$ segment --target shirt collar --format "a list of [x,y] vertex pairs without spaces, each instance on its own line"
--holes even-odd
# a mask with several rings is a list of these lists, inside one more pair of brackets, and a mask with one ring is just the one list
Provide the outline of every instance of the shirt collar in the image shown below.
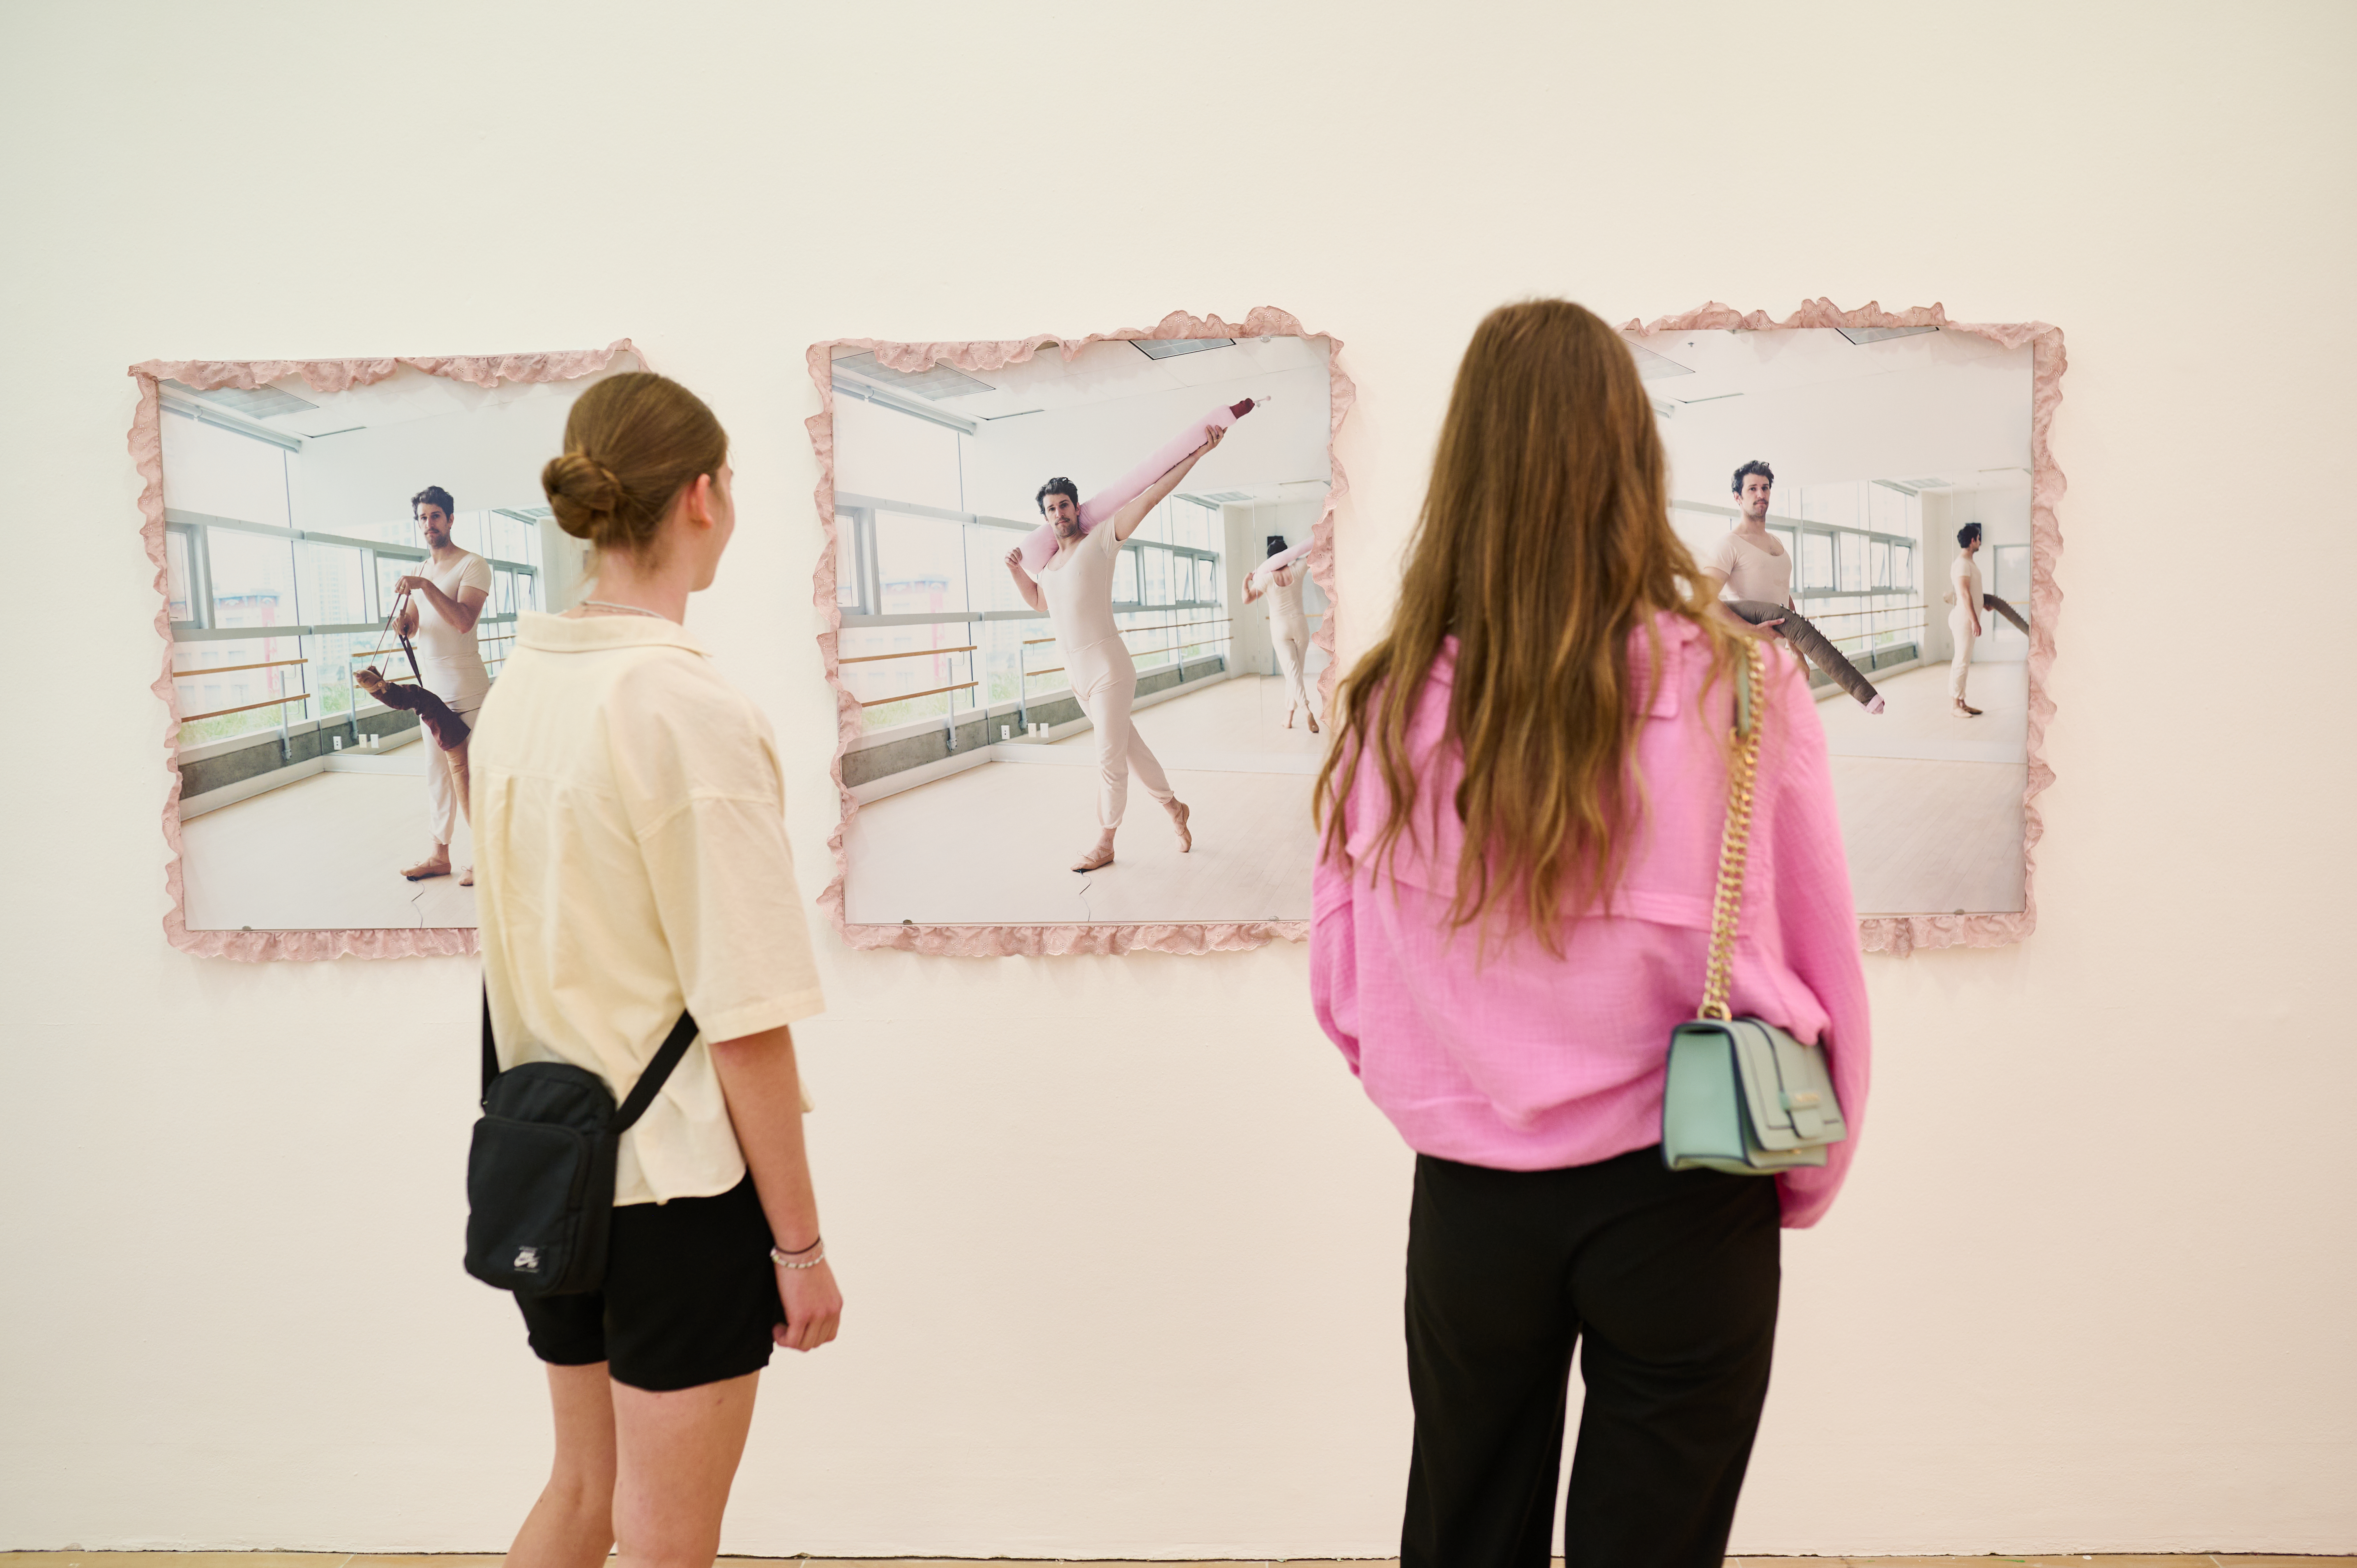
[[710,652],[683,627],[665,618],[651,616],[613,615],[568,618],[553,614],[527,612],[518,616],[517,636],[520,646],[554,653],[576,653],[640,647],[673,646],[707,658]]

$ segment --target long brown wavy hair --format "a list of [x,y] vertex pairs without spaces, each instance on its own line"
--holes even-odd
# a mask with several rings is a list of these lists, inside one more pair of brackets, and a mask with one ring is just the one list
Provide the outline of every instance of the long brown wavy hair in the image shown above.
[[1497,308],[1477,328],[1456,380],[1394,618],[1386,634],[1353,667],[1338,692],[1339,732],[1319,776],[1315,798],[1326,854],[1347,858],[1343,805],[1370,757],[1389,791],[1390,813],[1371,848],[1378,870],[1394,856],[1402,833],[1415,841],[1416,781],[1406,737],[1428,673],[1452,633],[1458,642],[1444,745],[1461,752],[1464,777],[1452,803],[1465,829],[1449,926],[1526,928],[1559,957],[1568,922],[1610,904],[1642,804],[1629,753],[1652,693],[1632,690],[1631,633],[1643,627],[1656,682],[1662,664],[1655,615],[1664,611],[1693,620],[1706,635],[1713,683],[1731,672],[1738,636],[1694,595],[1697,566],[1669,524],[1663,456],[1652,410],[1627,345],[1596,315],[1566,300],[1536,300]]

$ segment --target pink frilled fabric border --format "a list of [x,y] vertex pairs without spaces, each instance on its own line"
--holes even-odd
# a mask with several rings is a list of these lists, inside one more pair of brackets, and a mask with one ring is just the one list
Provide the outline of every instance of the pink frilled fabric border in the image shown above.
[[[847,829],[860,805],[843,781],[842,759],[861,735],[861,710],[839,673],[840,613],[836,597],[833,362],[836,349],[871,350],[887,368],[918,371],[938,363],[970,371],[992,370],[1028,360],[1041,349],[1057,345],[1068,360],[1092,343],[1106,340],[1278,336],[1325,337],[1329,344],[1329,445],[1356,400],[1355,384],[1340,366],[1340,339],[1307,329],[1287,311],[1256,307],[1239,325],[1174,311],[1150,329],[1126,329],[1067,339],[1050,332],[1000,341],[900,343],[864,338],[834,339],[810,347],[807,364],[821,402],[821,412],[805,422],[821,467],[815,498],[824,540],[813,577],[814,601],[825,626],[817,639],[837,705],[838,733],[831,770],[842,814],[829,839],[835,872],[818,900],[839,935],[855,948],[895,949],[943,956],[984,957],[1157,951],[1187,954],[1252,949],[1278,939],[1304,942],[1310,929],[1308,920],[1207,923],[999,925],[853,925],[846,918]],[[1335,618],[1338,613],[1333,553],[1335,506],[1350,488],[1343,467],[1335,460],[1326,503],[1312,531],[1310,575],[1333,605],[1311,639],[1329,656],[1318,685],[1321,703],[1330,701],[1334,681]]]
[[403,367],[491,389],[501,381],[545,383],[599,373],[626,353],[645,363],[630,338],[596,349],[480,356],[403,357],[302,360],[150,360],[129,368],[138,397],[127,445],[143,483],[140,502],[143,535],[158,599],[153,625],[162,646],[161,672],[151,689],[167,708],[164,735],[168,787],[161,815],[168,854],[165,875],[170,905],[162,923],[172,946],[197,955],[250,961],[472,954],[479,950],[478,932],[473,928],[254,930],[191,930],[186,925],[180,816],[179,718],[169,618],[160,419],[160,383],[169,380],[199,391],[221,388],[252,389],[296,374],[322,393],[339,392],[385,380]]
[[1869,917],[1859,921],[1862,950],[1904,955],[1919,948],[2005,946],[2029,936],[2036,927],[2035,853],[2043,832],[2038,798],[2053,781],[2042,747],[2046,730],[2056,710],[2048,688],[2056,650],[2054,628],[2062,596],[2054,575],[2063,540],[2055,510],[2066,489],[2066,480],[2053,456],[2050,434],[2067,361],[2062,331],[2046,323],[1985,324],[1951,322],[1940,303],[1889,313],[1874,302],[1846,312],[1821,297],[1780,321],[1760,311],[1744,313],[1717,303],[1647,323],[1628,321],[1621,330],[1645,336],[1683,330],[1923,327],[1980,336],[2009,348],[2029,344],[2032,352],[2032,603],[2035,607],[2028,666],[2029,694],[2024,844],[2024,907],[2019,912]]

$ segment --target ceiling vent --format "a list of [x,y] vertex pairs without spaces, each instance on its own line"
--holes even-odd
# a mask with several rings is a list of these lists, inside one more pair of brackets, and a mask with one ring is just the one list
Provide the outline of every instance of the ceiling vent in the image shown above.
[[1919,493],[1919,488],[1914,484],[1887,479],[1875,479],[1873,483],[1912,498]]
[[1234,346],[1236,340],[1232,338],[1172,339],[1145,338],[1128,339],[1145,357],[1157,360]]
[[905,371],[885,367],[871,350],[833,360],[832,369],[863,377],[897,391],[935,401],[996,391],[989,383],[949,367],[935,363],[920,371]]
[[1852,344],[1861,346],[1889,339],[1938,331],[1939,328],[1931,326],[1895,328],[1841,328],[1835,329]]
[[1203,506],[1211,507],[1231,504],[1243,504],[1254,499],[1250,491],[1222,491],[1196,494],[1180,494],[1178,499]]
[[1943,478],[1935,476],[1896,481],[1900,485],[1912,487],[1918,490],[1951,488],[1950,481]]
[[221,388],[205,391],[188,390],[191,396],[249,418],[258,419],[317,409],[319,404],[268,385],[252,389]]
[[505,508],[493,509],[497,513],[524,523],[533,523],[552,518],[554,512],[550,507],[539,507],[516,509]]

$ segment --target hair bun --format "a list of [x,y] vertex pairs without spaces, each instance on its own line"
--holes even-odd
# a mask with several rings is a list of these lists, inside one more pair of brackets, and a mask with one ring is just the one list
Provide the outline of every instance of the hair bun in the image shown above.
[[547,462],[542,476],[543,486],[557,522],[571,535],[595,541],[609,527],[612,515],[624,499],[622,488],[612,471],[583,452],[570,450]]

